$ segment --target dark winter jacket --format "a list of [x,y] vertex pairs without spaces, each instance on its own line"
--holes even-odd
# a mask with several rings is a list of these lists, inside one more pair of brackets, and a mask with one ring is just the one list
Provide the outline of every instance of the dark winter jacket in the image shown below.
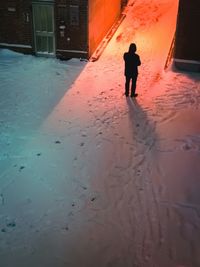
[[139,55],[138,55],[134,53],[133,53],[128,52],[124,53],[125,69],[125,76],[129,77],[133,77],[138,74],[138,66],[142,65],[141,64],[140,58]]

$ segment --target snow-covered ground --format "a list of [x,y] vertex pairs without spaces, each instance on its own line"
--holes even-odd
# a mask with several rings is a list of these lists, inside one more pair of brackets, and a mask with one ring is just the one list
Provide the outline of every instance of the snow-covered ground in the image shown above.
[[[38,58],[22,55],[6,50],[0,50],[0,147],[0,267],[159,267],[200,267],[200,126],[200,78],[197,74],[176,72],[172,66],[165,72],[163,69],[175,30],[178,0],[139,0],[130,2],[126,10],[127,15],[100,58],[97,62],[82,62],[76,59],[65,62],[54,59]],[[142,62],[137,86],[138,98],[133,100],[124,96],[123,55],[131,42],[136,42]]]

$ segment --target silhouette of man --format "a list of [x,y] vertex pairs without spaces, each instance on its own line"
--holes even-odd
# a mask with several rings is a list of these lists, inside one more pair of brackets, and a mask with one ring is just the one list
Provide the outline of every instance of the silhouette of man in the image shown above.
[[136,88],[136,84],[138,75],[138,66],[142,65],[141,64],[140,57],[135,53],[137,49],[136,45],[135,43],[131,43],[128,52],[124,53],[125,69],[125,73],[124,73],[126,78],[125,87],[125,95],[128,96],[129,96],[129,90],[130,82],[132,79],[131,92],[131,97],[136,97],[137,95],[135,92]]

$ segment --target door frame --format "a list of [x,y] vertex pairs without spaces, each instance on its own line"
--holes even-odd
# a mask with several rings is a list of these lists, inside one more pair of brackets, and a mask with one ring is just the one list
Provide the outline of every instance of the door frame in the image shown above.
[[[56,44],[55,23],[55,17],[54,2],[50,0],[44,1],[40,1],[34,0],[36,1],[32,1],[32,15],[33,27],[33,31],[34,49],[35,55],[39,56],[50,57],[55,57],[56,55]],[[52,7],[52,11],[53,29],[53,53],[43,52],[39,52],[37,51],[36,38],[35,23],[34,6],[35,5],[45,5],[50,6]]]

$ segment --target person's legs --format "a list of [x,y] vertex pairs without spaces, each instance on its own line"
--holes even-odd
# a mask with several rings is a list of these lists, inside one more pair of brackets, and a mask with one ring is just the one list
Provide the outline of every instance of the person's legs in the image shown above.
[[135,94],[136,88],[137,76],[139,75],[134,75],[136,76],[132,77],[132,81],[131,92],[131,96],[134,96]]
[[131,78],[126,76],[125,89],[125,95],[128,96],[129,94],[129,88],[130,80]]

